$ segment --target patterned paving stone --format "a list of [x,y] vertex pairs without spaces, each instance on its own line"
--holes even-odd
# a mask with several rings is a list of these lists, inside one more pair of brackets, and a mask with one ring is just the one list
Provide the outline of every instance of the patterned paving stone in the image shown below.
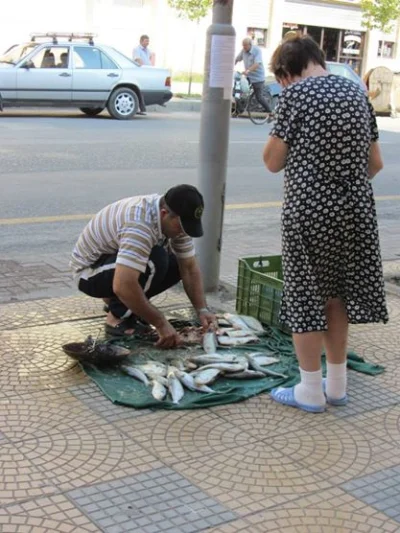
[[386,469],[367,476],[360,477],[340,486],[355,497],[385,514],[400,524],[400,463],[398,466]]
[[214,413],[231,424],[259,440],[268,440],[270,436],[276,436],[282,434],[286,434],[291,431],[297,431],[313,425],[324,425],[330,418],[329,413],[324,413],[317,417],[310,417],[308,413],[293,409],[283,409],[282,406],[270,400],[269,394],[261,394],[244,402],[219,406],[209,409]]
[[0,333],[0,342],[6,346],[0,356],[2,368],[0,375],[0,397],[7,397],[18,391],[28,391],[55,389],[88,382],[88,379],[81,370],[77,362],[68,357],[61,349],[61,345],[72,340],[80,340],[76,330],[67,323],[43,327],[27,328],[22,330],[4,331]]
[[236,519],[237,515],[230,511],[199,489],[178,473],[168,468],[160,468],[147,473],[122,478],[110,483],[103,483],[69,492],[68,497],[94,522],[104,531],[111,533],[133,532],[154,533],[163,532],[178,533],[194,533],[225,522]]
[[395,533],[399,531],[397,523],[382,513],[360,501],[340,489],[336,488],[320,492],[314,492],[293,502],[257,513],[240,520],[234,521],[226,525],[208,529],[206,533],[267,533],[271,532],[282,533],[386,533]]
[[124,437],[110,424],[103,423],[86,427],[82,426],[67,433],[61,433],[20,441],[14,444],[15,448],[43,474],[48,481],[57,486],[58,490],[68,490],[103,480],[111,480],[128,475],[133,475],[160,467],[161,463],[152,455],[136,443]]
[[[113,404],[94,383],[89,383],[87,384],[70,387],[69,390],[72,394],[86,406],[100,416],[109,422],[114,422],[138,417],[152,413],[152,411],[147,409],[136,409],[121,405]],[[126,427],[122,424],[122,428]]]
[[167,412],[159,411],[143,418],[131,420],[124,420],[115,424],[120,430],[158,457],[164,462],[171,465],[181,461],[198,458],[200,459],[217,452],[236,448],[257,440],[242,429],[205,410],[192,410],[190,411],[173,411]]
[[99,300],[79,295],[73,297],[36,300],[28,303],[24,302],[0,305],[0,331],[5,330],[24,328],[57,323],[70,320],[77,320],[89,317],[98,316],[102,314],[101,310],[102,306]]
[[279,450],[265,442],[257,442],[211,455],[207,455],[195,460],[182,461],[174,464],[174,468],[191,481],[224,504],[242,515],[285,503],[311,491],[321,490],[331,487],[330,483],[322,479],[310,469],[300,464],[297,459],[293,459],[283,448]]
[[[389,443],[395,446],[400,442],[400,404],[382,409],[378,411],[367,412],[352,419],[353,424],[366,436],[373,436]],[[400,463],[400,447],[394,455],[394,459],[398,458]],[[397,464],[392,462],[390,465]]]
[[8,443],[0,443],[0,505],[36,497],[57,492],[56,488],[35,463],[27,458],[24,454],[13,445]]
[[82,426],[88,428],[94,425],[104,424],[105,420],[76,398],[73,394],[58,389],[54,391],[43,391],[12,396],[8,398],[0,399],[0,426],[9,441],[14,443],[35,438],[50,438],[61,434],[77,432]]
[[350,371],[348,374],[348,389],[349,403],[339,409],[332,409],[332,414],[338,418],[342,418],[352,416],[375,409],[380,409],[392,405],[400,404],[400,394],[383,385],[381,381],[377,379],[378,377],[367,376],[356,372]]
[[74,533],[78,532],[87,533],[99,533],[102,531],[93,523],[63,495],[56,495],[45,497],[10,505],[6,507],[0,508],[0,532],[5,533]]

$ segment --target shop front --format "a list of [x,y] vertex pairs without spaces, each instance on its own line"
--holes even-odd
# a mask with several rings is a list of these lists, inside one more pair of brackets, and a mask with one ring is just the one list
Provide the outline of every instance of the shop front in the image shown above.
[[325,53],[327,61],[331,61],[345,63],[352,67],[357,74],[361,75],[365,44],[365,32],[354,30],[350,30],[309,25],[283,22],[282,36],[284,36],[289,32],[301,34],[308,34],[316,41]]

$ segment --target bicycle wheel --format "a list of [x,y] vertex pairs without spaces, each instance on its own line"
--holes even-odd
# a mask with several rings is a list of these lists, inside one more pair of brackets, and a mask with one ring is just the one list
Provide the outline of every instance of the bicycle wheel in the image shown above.
[[[252,93],[249,99],[247,109],[249,117],[252,122],[257,125],[261,125],[266,123],[270,117],[270,115],[258,101],[256,97],[255,93]],[[271,98],[271,93],[268,91],[264,91],[264,95],[269,101]],[[273,105],[271,100],[270,108],[272,109]]]

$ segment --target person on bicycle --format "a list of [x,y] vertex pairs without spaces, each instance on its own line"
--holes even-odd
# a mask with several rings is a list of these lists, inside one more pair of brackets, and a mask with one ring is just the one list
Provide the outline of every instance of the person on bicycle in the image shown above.
[[271,113],[272,111],[268,101],[264,95],[263,92],[265,84],[265,73],[262,56],[260,48],[252,44],[252,40],[249,38],[245,38],[242,42],[243,47],[241,51],[237,56],[235,60],[235,65],[240,62],[243,61],[245,68],[244,74],[249,80],[252,86],[257,99],[267,113]]

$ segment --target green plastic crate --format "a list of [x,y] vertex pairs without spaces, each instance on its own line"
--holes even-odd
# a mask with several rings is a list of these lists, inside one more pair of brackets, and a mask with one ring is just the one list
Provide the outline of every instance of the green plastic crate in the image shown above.
[[254,317],[258,319],[261,323],[277,327],[286,332],[291,332],[288,328],[280,323],[279,316],[283,286],[282,263],[281,256],[256,256],[252,257],[244,258],[239,259],[236,304],[236,309],[238,313]]

